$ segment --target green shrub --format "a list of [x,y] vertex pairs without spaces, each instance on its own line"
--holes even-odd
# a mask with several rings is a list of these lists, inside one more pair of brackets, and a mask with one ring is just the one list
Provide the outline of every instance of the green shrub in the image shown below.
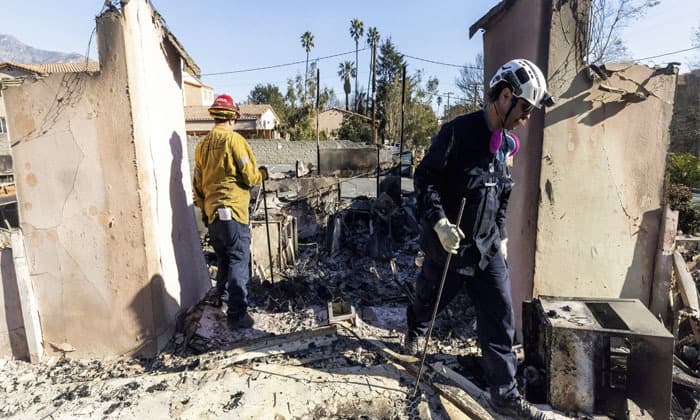
[[679,213],[679,229],[687,234],[695,234],[700,224],[700,207],[696,206],[692,206],[686,210]]
[[666,193],[665,202],[674,210],[679,211],[679,217],[678,228],[685,233],[692,234],[696,232],[700,221],[700,208],[697,206],[693,206],[692,199],[692,192],[690,188],[685,185],[679,184],[671,184]]
[[670,154],[669,157],[668,170],[670,178],[670,182],[673,184],[682,184],[692,188],[700,188],[700,158],[688,153],[681,154]]
[[688,186],[676,183],[672,183],[666,192],[665,202],[670,205],[671,209],[681,212],[686,211],[692,206],[692,191]]

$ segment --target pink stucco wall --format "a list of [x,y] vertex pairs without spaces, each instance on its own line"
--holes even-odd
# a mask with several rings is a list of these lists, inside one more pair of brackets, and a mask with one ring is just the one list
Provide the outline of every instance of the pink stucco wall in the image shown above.
[[193,215],[181,91],[181,59],[164,38],[148,1],[132,0],[120,11],[107,12],[96,20],[101,71],[93,76],[86,73],[55,74],[4,91],[14,143],[13,150],[21,225],[24,234],[31,280],[37,297],[45,349],[50,352],[53,344],[68,343],[76,349],[72,356],[113,355],[127,353],[154,354],[168,339],[178,313],[198,300],[209,286]]

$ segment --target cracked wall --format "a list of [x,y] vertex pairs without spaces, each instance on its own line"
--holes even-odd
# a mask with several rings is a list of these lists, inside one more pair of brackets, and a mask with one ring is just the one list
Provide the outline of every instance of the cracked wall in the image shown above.
[[606,66],[620,71],[612,72],[605,81],[597,79],[591,83],[586,70],[576,73],[572,81],[558,88],[562,90],[558,105],[546,113],[540,182],[541,194],[539,209],[534,285],[535,294],[570,296],[637,298],[647,304],[649,300],[663,196],[663,183],[677,72],[630,64]]
[[[585,66],[588,0],[559,2],[515,1],[505,6],[499,13],[480,23],[484,29],[484,55],[486,81],[504,61],[517,57],[529,58],[542,68],[547,78],[549,90],[558,100],[556,107],[533,113],[526,128],[517,130],[523,147],[515,159],[513,171],[516,184],[508,207],[509,263],[516,320],[520,324],[521,302],[539,294],[563,296],[621,297],[638,298],[648,303],[657,240],[664,170],[676,75],[641,66],[621,67],[603,83],[630,92],[626,95],[599,90],[601,82],[588,80]],[[512,33],[529,34],[514,39]]]
[[69,343],[79,356],[131,353],[152,354],[163,346],[173,328],[176,315],[198,300],[209,287],[193,214],[189,173],[181,91],[181,59],[164,34],[147,0],[131,1],[120,10],[111,10],[98,17],[97,26],[100,73],[55,74],[4,91],[12,133],[18,200],[32,284],[37,296],[45,349],[51,352],[52,344]]

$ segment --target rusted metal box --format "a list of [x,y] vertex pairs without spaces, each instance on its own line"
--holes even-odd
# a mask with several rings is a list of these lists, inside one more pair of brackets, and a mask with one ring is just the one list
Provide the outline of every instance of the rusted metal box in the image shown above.
[[[632,400],[655,419],[669,419],[671,405],[674,338],[640,301],[635,299],[614,299],[570,298],[542,296],[523,305],[523,331],[526,369],[544,374],[540,383],[548,401],[553,407],[563,411],[606,415],[616,418],[626,418],[627,399]],[[526,383],[526,392],[531,393],[530,385]]]

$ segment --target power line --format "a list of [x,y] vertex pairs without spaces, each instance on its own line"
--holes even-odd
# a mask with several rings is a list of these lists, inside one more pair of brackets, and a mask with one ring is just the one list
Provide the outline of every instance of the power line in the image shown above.
[[483,67],[464,65],[460,65],[449,63],[432,60],[426,59],[405,54],[402,56],[412,59],[416,60],[430,63],[458,68],[466,68],[479,70],[483,70]]
[[[201,75],[202,77],[250,72],[278,68],[292,66],[306,63],[306,60],[300,60],[300,61],[278,64],[254,68],[236,70],[212,73],[206,73]],[[457,68],[466,68],[479,70],[483,70],[483,67],[464,65],[460,65],[433,60],[423,58],[405,54],[400,54],[404,57],[415,60],[435,64]],[[308,61],[318,61],[350,54],[356,52],[354,50],[340,53],[311,59]],[[366,47],[364,48],[358,49],[358,52],[367,50],[370,48]]]
[[[249,72],[290,66],[302,64],[306,63],[306,60],[301,60],[301,61],[279,64],[255,68],[237,70],[221,72],[213,73],[201,74],[202,77],[206,76],[210,76],[230,74]],[[355,50],[346,52],[340,53],[327,56],[310,59],[311,62],[316,61],[332,58],[355,53]],[[357,50],[362,51],[369,49],[367,47]]]
[[665,56],[672,55],[697,49],[700,49],[700,46],[695,46],[697,47],[693,47],[681,50],[665,53],[653,56],[643,58],[639,58],[631,61],[642,61],[661,57]]

